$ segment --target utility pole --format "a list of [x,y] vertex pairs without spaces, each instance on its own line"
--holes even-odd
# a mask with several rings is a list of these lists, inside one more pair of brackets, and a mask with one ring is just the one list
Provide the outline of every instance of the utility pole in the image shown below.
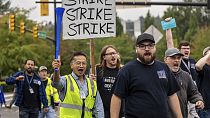
[[[59,3],[55,1],[57,0],[52,1],[54,2],[46,1],[37,1],[34,3],[49,3],[47,4],[51,3],[54,4],[54,41],[56,37],[56,25],[57,21],[56,17],[56,13],[55,8],[56,10],[56,4]],[[55,40],[55,44],[56,46],[56,42]],[[58,2],[61,3],[63,2]]]
[[[180,6],[199,6],[203,7],[201,6],[208,7],[209,5],[209,10],[210,8],[210,0],[208,0],[207,3],[205,2],[193,3],[195,2],[191,3],[193,2],[145,2],[147,1],[143,2],[116,2],[116,5],[120,5],[118,6],[125,5],[132,6],[147,5],[165,5]],[[56,3],[60,4],[62,3],[61,1],[55,2],[56,1],[52,2],[53,1],[46,2],[42,2],[36,1],[36,3]],[[208,2],[208,5],[207,4]]]

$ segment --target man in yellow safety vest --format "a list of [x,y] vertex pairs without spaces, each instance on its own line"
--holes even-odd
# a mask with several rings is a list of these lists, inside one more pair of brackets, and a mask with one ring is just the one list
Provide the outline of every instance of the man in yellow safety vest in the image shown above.
[[73,70],[71,74],[63,76],[60,76],[60,69],[61,63],[59,59],[52,62],[52,65],[55,70],[53,76],[53,86],[59,90],[60,100],[61,100],[60,109],[60,118],[90,118],[94,117],[99,118],[104,118],[104,113],[103,104],[100,96],[98,91],[97,90],[96,82],[90,79],[86,76],[85,77],[85,73],[87,66],[87,55],[82,52],[75,52],[71,58],[70,61],[70,66],[72,70]]
[[46,118],[54,118],[55,112],[58,108],[59,102],[59,96],[56,88],[53,88],[51,84],[52,82],[50,78],[48,76],[47,69],[48,68],[44,66],[40,66],[39,71],[38,73],[43,83],[45,89],[46,95],[48,100],[49,110],[48,112],[43,112],[43,108],[39,114],[39,118],[45,118],[46,115]]

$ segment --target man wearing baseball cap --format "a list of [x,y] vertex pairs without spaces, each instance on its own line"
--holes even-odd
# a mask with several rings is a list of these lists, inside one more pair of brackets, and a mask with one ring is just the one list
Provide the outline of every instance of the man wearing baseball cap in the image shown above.
[[198,89],[202,95],[204,99],[205,105],[204,110],[200,110],[198,113],[200,117],[201,118],[210,118],[210,91],[209,93],[210,87],[210,46],[206,47],[203,51],[203,57],[197,62],[195,66],[196,66],[196,70],[198,71],[198,78],[196,82],[198,87]]
[[201,95],[198,91],[196,86],[193,82],[192,77],[185,71],[184,71],[180,68],[181,60],[184,55],[176,48],[168,48],[165,53],[165,57],[164,59],[165,63],[166,63],[173,73],[176,79],[180,86],[180,91],[177,92],[177,95],[179,99],[181,111],[182,111],[183,118],[187,118],[188,116],[188,109],[187,104],[189,100],[191,103],[195,103],[195,107],[201,109],[204,107],[203,99]]
[[[125,117],[146,118],[169,118],[169,108],[174,112],[176,118],[182,118],[181,110],[180,110],[178,97],[177,97],[176,93],[179,89],[178,82],[174,79],[170,70],[166,64],[159,61],[155,60],[155,54],[156,50],[154,37],[151,34],[143,33],[137,38],[136,43],[136,51],[137,59],[130,62],[125,65],[119,72],[116,80],[116,85],[111,101],[111,118],[119,118],[119,114],[121,105],[121,100],[125,97]],[[169,103],[169,107],[168,106]]]
[[45,91],[46,91],[46,95],[48,100],[49,110],[48,112],[44,112],[42,108],[41,112],[39,114],[39,118],[45,118],[46,115],[46,118],[54,118],[55,111],[58,110],[59,100],[59,96],[57,90],[58,89],[53,88],[51,84],[52,82],[50,78],[48,76],[47,71],[47,67],[45,66],[40,66],[39,71],[38,73],[41,78],[44,85]]

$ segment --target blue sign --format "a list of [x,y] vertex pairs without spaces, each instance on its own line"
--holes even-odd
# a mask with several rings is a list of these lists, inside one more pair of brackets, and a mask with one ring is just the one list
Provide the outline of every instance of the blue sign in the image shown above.
[[176,27],[176,22],[174,17],[173,19],[172,19],[169,21],[164,21],[166,20],[162,21],[161,20],[162,29],[164,30],[171,29]]

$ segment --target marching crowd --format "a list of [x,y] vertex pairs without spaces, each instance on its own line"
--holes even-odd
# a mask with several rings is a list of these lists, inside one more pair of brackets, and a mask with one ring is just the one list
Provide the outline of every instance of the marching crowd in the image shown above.
[[173,44],[172,34],[169,28],[166,32],[167,51],[165,51],[164,62],[159,61],[155,59],[156,50],[156,46],[154,38],[151,34],[144,33],[137,37],[135,47],[137,58],[129,62],[123,66],[120,61],[120,55],[117,49],[111,45],[107,45],[101,49],[100,63],[95,66],[96,74],[90,74],[88,77],[85,73],[87,68],[88,62],[86,54],[79,51],[73,53],[70,59],[70,67],[72,71],[67,75],[60,75],[61,59],[56,59],[52,61],[52,66],[54,70],[52,76],[49,76],[47,67],[43,66],[39,67],[38,73],[34,72],[35,62],[33,59],[27,59],[24,64],[24,71],[17,72],[12,76],[6,79],[6,84],[16,86],[15,93],[15,105],[19,107],[19,118],[54,118],[55,111],[59,109],[60,118],[130,118],[210,118],[210,47],[205,48],[203,51],[203,56],[200,60],[196,61],[190,57],[190,43],[186,41],[180,42],[179,47],[175,48]]

